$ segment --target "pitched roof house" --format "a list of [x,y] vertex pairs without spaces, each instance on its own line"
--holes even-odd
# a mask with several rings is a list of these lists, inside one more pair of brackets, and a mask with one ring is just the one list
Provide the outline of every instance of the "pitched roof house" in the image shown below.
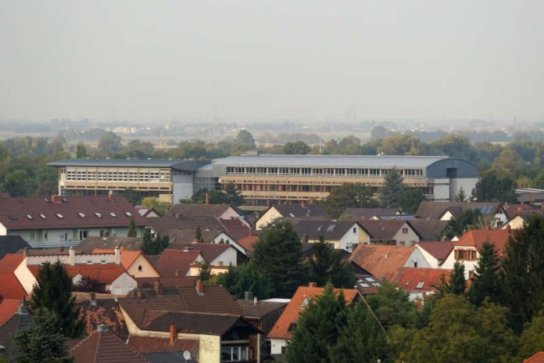
[[172,250],[193,251],[198,251],[209,266],[211,274],[225,273],[230,265],[235,266],[237,265],[237,257],[238,255],[236,249],[232,246],[228,244],[189,243],[191,244],[173,242],[168,249]]
[[410,263],[409,258],[416,247],[407,247],[391,245],[381,245],[375,244],[369,245],[361,244],[355,249],[350,257],[350,261],[357,267],[364,272],[370,274],[379,280],[385,279],[389,281],[392,281],[397,272],[403,267],[410,267]]
[[144,227],[148,225],[147,220],[139,215],[134,207],[122,196],[76,196],[68,197],[54,196],[50,198],[32,197],[17,197],[3,198],[0,213],[0,235],[17,234],[27,241],[34,247],[49,247],[72,246],[91,236],[127,236],[130,217],[134,219],[137,229],[137,235],[142,236]]
[[31,248],[31,246],[22,238],[18,235],[10,235],[8,236],[0,236],[0,259],[2,259],[5,255],[9,253],[13,253],[17,252],[26,248]]
[[326,219],[330,218],[327,212],[321,205],[315,204],[302,205],[300,204],[290,204],[286,205],[274,205],[267,209],[257,220],[255,224],[256,230],[260,230],[277,219],[286,218],[320,217]]
[[349,220],[372,219],[382,219],[382,217],[391,216],[396,216],[400,215],[400,210],[393,208],[346,208],[339,218],[341,220]]
[[312,243],[318,242],[322,238],[327,242],[333,244],[335,249],[340,249],[351,252],[354,245],[361,243],[365,243],[369,242],[369,235],[361,226],[358,222],[348,221],[318,220],[301,220],[294,227],[295,232],[298,234],[302,241]]
[[394,243],[400,246],[410,246],[421,239],[410,223],[409,221],[395,220],[362,220],[358,222],[362,227],[370,235],[370,242],[379,242]]
[[19,304],[19,305],[16,311],[9,318],[5,317],[4,322],[0,326],[0,345],[4,347],[4,353],[6,356],[8,362],[15,362],[18,355],[18,350],[14,338],[19,331],[28,327],[32,322],[32,318],[28,311],[28,309],[24,301]]
[[418,300],[423,301],[425,297],[434,294],[440,286],[442,280],[447,281],[451,273],[451,270],[428,268],[422,268],[404,267],[399,269],[392,282],[399,288],[407,292],[411,301]]
[[[311,299],[318,297],[324,292],[324,288],[316,287],[313,282],[308,286],[302,286],[298,287],[292,298],[272,328],[268,336],[271,342],[271,355],[278,355],[283,354],[288,342],[292,337],[292,331],[296,324],[300,314]],[[343,292],[346,304],[352,304],[356,299],[358,295],[357,290],[353,289],[334,289],[335,293]]]
[[523,363],[544,363],[544,352],[537,352],[530,357],[524,360]]
[[439,268],[453,249],[455,242],[449,241],[424,241],[414,244],[415,248],[408,260],[412,267],[427,268]]
[[439,220],[448,221],[459,217],[460,215],[468,210],[479,210],[486,221],[491,224],[494,225],[504,218],[498,202],[444,202],[424,201],[420,203],[415,215],[420,219]]

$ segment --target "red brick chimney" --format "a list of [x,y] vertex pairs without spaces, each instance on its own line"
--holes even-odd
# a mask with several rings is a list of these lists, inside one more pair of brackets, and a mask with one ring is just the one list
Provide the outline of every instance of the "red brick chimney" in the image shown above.
[[199,295],[204,295],[204,285],[202,281],[203,280],[198,279],[197,281],[196,279],[195,288],[196,290]]
[[61,204],[62,202],[62,196],[58,195],[52,195],[51,198],[51,202],[55,204]]
[[173,324],[171,324],[169,330],[169,344],[173,346],[177,338],[177,327]]

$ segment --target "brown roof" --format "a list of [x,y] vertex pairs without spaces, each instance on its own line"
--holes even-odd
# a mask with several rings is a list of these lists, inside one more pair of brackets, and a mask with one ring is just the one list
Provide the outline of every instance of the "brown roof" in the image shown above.
[[544,363],[544,352],[538,352],[536,353],[530,357],[524,360],[523,363]]
[[543,214],[544,210],[541,209],[528,204],[511,204],[505,203],[502,207],[503,211],[504,211],[507,218],[509,220],[519,215],[525,217],[534,214]]
[[260,323],[258,326],[266,337],[287,305],[287,303],[281,302],[258,301],[254,305],[254,301],[238,300],[239,305],[241,306],[243,311],[242,316],[248,320],[255,320]]
[[16,299],[4,298],[0,298],[0,327],[15,314],[22,300]]
[[439,241],[442,237],[442,233],[447,226],[449,221],[431,220],[426,220],[420,219],[418,220],[411,220],[406,223],[411,225],[414,230],[420,236],[421,240],[428,241]]
[[199,243],[182,243],[175,241],[170,244],[169,249],[173,250],[192,251],[196,251],[200,252],[201,256],[209,263],[218,257],[228,249],[233,247],[228,244]]
[[227,204],[212,204],[190,203],[180,203],[182,204],[177,204],[172,207],[169,212],[170,215],[181,215],[181,218],[192,216],[212,216],[218,218],[230,208],[231,206]]
[[219,221],[223,226],[227,234],[236,241],[245,237],[251,234],[252,232],[251,228],[247,227],[240,219],[233,218],[235,219],[219,219]]
[[0,298],[11,299],[24,299],[27,297],[27,293],[13,272],[0,272]]
[[490,216],[495,214],[498,210],[501,204],[497,202],[446,202],[424,201],[420,203],[420,204],[415,214],[418,218],[425,219],[432,219],[437,220],[441,218],[448,209],[452,214],[457,215],[467,210],[474,209],[480,210],[483,216]]
[[390,216],[394,216],[400,214],[399,209],[389,208],[346,208],[342,214],[339,218],[343,220],[364,219],[369,219],[373,217]]
[[25,257],[22,253],[13,254],[9,253],[11,254],[6,254],[0,261],[0,272],[14,272],[17,267],[22,263]]
[[167,248],[155,259],[150,259],[154,264],[154,266],[159,273],[161,277],[181,277],[186,275],[192,264],[194,264],[198,257],[202,254],[196,250],[185,251],[181,249],[175,249]]
[[441,269],[425,268],[402,267],[397,273],[392,282],[401,289],[408,292],[426,292],[435,291],[440,285],[443,278],[446,282],[448,280],[452,270]]
[[192,357],[198,356],[199,340],[181,339],[176,339],[171,345],[169,338],[138,336],[130,335],[126,343],[135,351],[139,353],[164,352],[173,351],[178,352],[182,352],[186,350],[190,351]]
[[[63,266],[69,276],[73,278],[78,275],[92,279],[104,284],[110,284],[127,271],[122,265],[111,263],[107,264],[80,264],[72,265],[64,264]],[[34,276],[38,275],[41,265],[29,265],[28,268]]]
[[[269,338],[291,339],[292,336],[290,326],[297,321],[302,310],[303,303],[309,299],[317,297],[324,292],[324,288],[317,287],[299,286],[297,289],[291,300],[277,321],[268,335]],[[346,303],[349,304],[353,302],[357,296],[357,290],[353,289],[334,289],[335,293],[343,292]]]
[[143,330],[168,332],[172,324],[176,326],[179,332],[183,333],[194,334],[223,335],[240,320],[240,316],[195,313],[191,312],[174,312],[163,310],[142,326]]
[[248,254],[252,253],[255,243],[259,240],[258,236],[254,235],[249,235],[237,241],[237,243],[245,249],[247,253]]
[[127,227],[129,222],[129,216],[133,216],[137,226],[148,226],[148,221],[137,213],[136,209],[123,197],[115,196],[112,200],[106,196],[73,196],[64,198],[55,198],[59,202],[52,202],[50,198],[32,197],[15,197],[2,199],[2,208],[0,212],[0,222],[10,230],[69,228],[118,227]]
[[400,268],[402,268],[415,248],[414,246],[408,247],[389,245],[383,245],[373,244],[369,245],[365,244],[359,244],[353,252],[350,258],[351,262],[379,279],[385,279],[390,281],[395,275]]
[[327,241],[336,241],[341,239],[345,234],[349,232],[356,222],[350,221],[317,220],[300,220],[294,227],[295,231],[303,241],[307,238],[311,240],[316,240],[322,237]]
[[459,239],[456,245],[459,246],[470,246],[474,247],[478,250],[481,250],[485,242],[489,242],[494,245],[496,251],[498,256],[504,256],[505,252],[505,248],[508,241],[509,237],[513,232],[507,229],[499,229],[495,230],[487,229],[473,229],[465,232]]
[[372,240],[381,241],[389,241],[393,240],[396,233],[407,223],[406,221],[390,220],[362,220],[358,222],[367,233],[369,233]]
[[450,253],[454,246],[456,242],[448,241],[426,241],[424,242],[418,242],[417,245],[418,245],[438,260],[440,263],[444,261]]
[[224,287],[218,286],[204,286],[204,294],[200,295],[195,288],[184,287],[179,289],[181,298],[186,302],[188,311],[207,313],[214,313],[235,315],[240,316],[242,311],[236,300],[232,296]]
[[317,204],[302,205],[296,204],[290,204],[288,205],[275,205],[271,207],[276,209],[282,216],[286,217],[290,217],[297,218],[295,217],[315,216],[319,216],[323,217],[328,218],[329,216],[325,209],[321,205]]
[[83,340],[70,350],[75,363],[144,363],[149,362],[137,353],[129,346],[120,340],[114,333],[108,332],[96,332]]
[[179,216],[168,214],[159,218],[148,219],[150,225],[156,230],[159,235],[166,235],[173,239],[185,242],[190,242],[196,239],[196,229],[200,227],[202,238],[204,242],[210,242],[220,233],[225,231],[224,226],[220,223],[219,219],[214,216],[209,215],[205,216]]
[[88,237],[83,241],[73,248],[78,252],[91,253],[94,249],[109,249],[113,250],[115,247],[119,247],[123,248],[127,250],[140,250],[142,243],[142,239],[135,237],[110,237],[106,238],[102,237]]

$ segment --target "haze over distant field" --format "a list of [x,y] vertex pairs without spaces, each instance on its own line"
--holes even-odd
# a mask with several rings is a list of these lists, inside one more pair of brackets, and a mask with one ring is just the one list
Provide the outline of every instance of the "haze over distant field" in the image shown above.
[[149,121],[187,120],[211,117],[233,121],[262,121],[274,119],[315,120],[348,117],[355,119],[395,119],[410,118],[423,120],[471,118],[544,121],[544,1],[502,0],[437,0],[269,1],[135,1],[54,1],[0,0],[0,119],[43,120],[55,118]]

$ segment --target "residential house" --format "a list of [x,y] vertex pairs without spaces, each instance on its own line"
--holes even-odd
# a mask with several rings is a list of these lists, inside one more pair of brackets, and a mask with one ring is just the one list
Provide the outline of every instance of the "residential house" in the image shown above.
[[237,250],[232,246],[228,244],[218,244],[196,243],[179,243],[175,241],[169,247],[170,250],[174,250],[178,249],[184,251],[198,251],[208,265],[211,273],[213,275],[226,272],[229,266],[237,266],[238,256]]
[[322,237],[324,241],[331,243],[335,249],[340,249],[351,252],[354,246],[360,243],[369,243],[369,236],[365,230],[361,226],[358,222],[348,221],[314,220],[301,220],[294,227],[295,231],[299,236],[303,242],[313,243],[318,242]]
[[401,215],[400,211],[395,208],[346,208],[342,214],[340,215],[339,220],[354,220],[369,219],[376,220],[381,219],[384,217],[397,216]]
[[487,241],[493,245],[499,258],[503,258],[506,252],[505,248],[512,231],[508,229],[474,229],[467,231],[461,236],[448,256],[442,264],[440,268],[453,269],[455,262],[459,262],[463,264],[465,268],[465,277],[469,278],[476,267],[480,257],[480,250]]
[[0,235],[19,235],[35,248],[64,247],[73,246],[91,236],[107,237],[112,236],[127,236],[129,223],[132,217],[135,223],[137,235],[141,237],[144,229],[148,224],[147,220],[139,215],[134,207],[122,196],[78,196],[68,197],[54,196],[50,198],[32,197],[18,197],[2,198],[1,202],[3,207],[0,211]]
[[18,276],[25,273],[19,266],[23,260],[23,256],[19,254],[6,254],[0,261],[0,298],[21,300],[26,298],[31,291],[26,290],[21,283]]
[[137,237],[127,237],[125,236],[121,237],[117,236],[115,237],[109,236],[111,237],[89,237],[74,247],[77,253],[86,253],[91,254],[94,250],[99,249],[105,250],[107,249],[112,250],[117,247],[121,248],[123,250],[140,250],[144,239]]
[[2,313],[3,317],[3,323],[0,322],[0,346],[4,346],[4,353],[8,362],[16,362],[18,355],[18,350],[14,338],[18,332],[28,327],[32,322],[32,318],[24,301],[21,301],[14,313],[12,306],[5,307],[6,311]]
[[[128,274],[137,279],[158,279],[160,276],[153,264],[143,252],[139,250],[129,250],[122,248],[119,249],[120,257],[120,263]],[[92,251],[92,254],[102,254],[115,253],[115,249],[103,249],[97,248]]]
[[212,216],[218,219],[223,220],[237,219],[243,222],[248,228],[251,225],[246,221],[244,213],[239,209],[233,205],[221,204],[184,203],[173,205],[173,207],[168,213],[182,218],[187,217],[197,217]]
[[503,211],[500,208],[500,203],[496,202],[445,202],[423,201],[420,204],[415,214],[417,218],[422,219],[448,221],[459,217],[460,215],[469,210],[478,210],[482,215],[486,224],[493,226],[497,226],[501,221],[505,219]]
[[191,249],[178,249],[166,248],[160,255],[151,257],[155,268],[159,273],[162,281],[166,278],[178,278],[186,276],[200,276],[200,269],[206,262],[199,250]]
[[369,243],[382,242],[380,243],[395,244],[401,246],[410,246],[417,242],[421,239],[410,223],[409,221],[389,220],[362,220],[358,222],[363,229],[367,232],[370,237]]
[[[292,338],[292,331],[296,326],[299,316],[311,300],[318,297],[323,294],[325,288],[316,287],[315,283],[310,283],[309,286],[302,286],[298,287],[292,298],[272,328],[268,336],[271,342],[271,355],[280,355],[284,353],[288,343]],[[358,296],[357,290],[353,289],[334,289],[335,293],[343,292],[346,304],[350,305],[354,303]]]
[[259,231],[276,220],[289,217],[292,218],[318,217],[321,219],[326,219],[330,218],[325,209],[320,204],[289,204],[281,205],[274,205],[267,209],[257,220],[255,224],[256,231]]
[[408,247],[392,245],[367,244],[359,244],[350,256],[350,260],[356,269],[363,273],[369,274],[380,280],[384,280],[392,281],[399,270],[403,267],[412,267],[412,263],[409,259],[415,248],[414,246]]
[[407,221],[420,238],[420,241],[438,241],[443,239],[444,231],[448,225],[448,221],[436,220],[418,219]]
[[453,249],[455,242],[449,241],[421,241],[414,245],[415,247],[408,260],[411,266],[417,268],[439,268]]
[[260,344],[258,340],[258,330],[242,317],[242,310],[226,289],[219,286],[205,287],[201,281],[197,281],[196,287],[178,289],[180,294],[172,295],[165,295],[147,298],[141,297],[120,299],[120,305],[131,337],[151,337],[178,340],[197,341],[198,347],[197,361],[210,363],[255,361],[260,363]]
[[195,339],[178,339],[176,330],[171,330],[169,337],[136,336],[132,335],[128,338],[127,343],[134,351],[138,353],[151,363],[197,363],[199,348],[199,341]]
[[399,269],[392,282],[400,289],[408,293],[410,301],[418,301],[423,303],[426,297],[435,294],[443,280],[444,281],[448,281],[452,270],[437,269],[433,268],[424,268],[404,267]]

